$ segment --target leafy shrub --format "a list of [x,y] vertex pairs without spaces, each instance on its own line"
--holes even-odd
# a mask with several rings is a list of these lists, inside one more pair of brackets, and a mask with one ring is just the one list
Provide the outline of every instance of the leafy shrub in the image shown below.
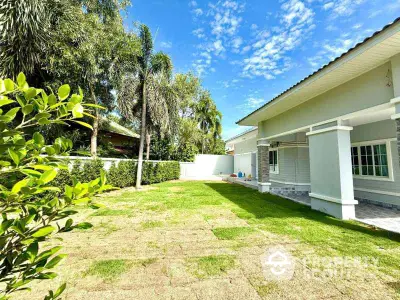
[[99,177],[101,172],[104,168],[104,164],[102,160],[98,159],[94,159],[92,160],[88,160],[83,162],[79,160],[74,161],[72,168],[71,174],[72,178],[76,178],[79,181],[90,181],[95,179]]
[[[56,176],[53,186],[61,188],[66,184],[70,184],[74,178],[79,181],[87,180],[91,180],[100,176],[101,171],[104,167],[104,163],[99,159],[83,161],[79,160],[74,161],[70,172],[67,170],[63,170]],[[142,184],[152,184],[177,179],[180,177],[180,167],[179,162],[172,161],[158,162],[146,162],[143,163]],[[107,180],[111,186],[122,188],[135,186],[136,178],[137,164],[135,160],[125,160],[119,162],[118,165],[113,162],[107,174]]]
[[121,188],[133,186],[135,185],[136,175],[136,162],[132,160],[128,161],[120,161],[117,167],[115,163],[113,163],[109,170],[108,175],[110,182],[113,186],[119,187]]
[[[91,203],[91,198],[94,194],[111,188],[105,184],[105,171],[101,176],[88,183],[82,183],[76,180],[72,182],[68,175],[68,167],[54,156],[58,155],[67,156],[73,145],[71,140],[61,137],[56,139],[53,144],[47,144],[43,136],[36,130],[31,138],[23,131],[27,128],[55,124],[68,124],[65,122],[74,122],[87,127],[92,127],[88,124],[77,120],[87,113],[86,107],[91,106],[82,102],[83,98],[82,92],[70,95],[70,88],[67,84],[60,87],[57,94],[47,95],[44,90],[31,87],[27,84],[24,74],[19,73],[16,83],[9,79],[0,79],[0,177],[2,184],[0,188],[0,280],[1,284],[0,299],[7,299],[16,291],[26,289],[26,285],[34,280],[53,279],[57,274],[51,271],[65,256],[57,254],[61,247],[57,246],[41,251],[40,246],[51,238],[53,234],[91,226],[87,223],[74,224],[70,216],[76,213],[70,206]],[[66,287],[63,283],[56,292],[50,291],[45,300],[57,299]],[[59,185],[65,184],[62,189],[53,185],[57,180]],[[59,197],[51,195],[51,192],[63,195]]]
[[[179,162],[172,161],[162,162],[149,162],[145,161],[143,164],[142,184],[150,184],[162,182],[170,180],[179,179],[180,175],[180,167]],[[136,170],[137,166],[136,161],[133,160],[129,161],[123,161],[119,162],[118,167],[116,164],[112,164],[111,168],[109,170],[107,178],[109,179],[111,185],[122,188],[125,187],[134,186],[136,179]]]
[[150,184],[162,182],[177,179],[179,179],[180,175],[180,167],[179,162],[173,161],[168,161],[164,162],[144,162],[143,167],[142,184]]

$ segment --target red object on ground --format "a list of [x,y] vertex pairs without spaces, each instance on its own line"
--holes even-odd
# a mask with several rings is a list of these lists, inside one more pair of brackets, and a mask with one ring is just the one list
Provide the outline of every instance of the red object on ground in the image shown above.
[[237,175],[235,174],[231,174],[230,177],[237,177]]

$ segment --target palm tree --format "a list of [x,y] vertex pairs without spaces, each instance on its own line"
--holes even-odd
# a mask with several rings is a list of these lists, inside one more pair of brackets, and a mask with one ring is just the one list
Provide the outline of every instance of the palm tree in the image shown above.
[[[118,103],[119,109],[125,118],[133,122],[135,119],[139,118],[141,131],[137,169],[136,188],[140,189],[141,185],[144,145],[147,139],[147,145],[150,144],[150,132],[156,128],[162,132],[166,132],[171,131],[176,128],[175,123],[179,118],[178,111],[178,104],[170,83],[172,71],[172,63],[170,57],[162,52],[153,53],[153,41],[151,33],[149,29],[146,25],[140,25],[139,38],[141,46],[141,54],[137,56],[137,60],[131,71],[126,77],[118,94]],[[147,151],[149,151],[148,145]]]
[[214,116],[213,127],[212,131],[213,145],[213,150],[215,150],[216,141],[222,137],[221,135],[222,133],[222,115],[220,111],[216,110],[213,112]]
[[202,154],[204,154],[206,143],[206,139],[208,134],[212,131],[215,126],[215,122],[217,113],[217,110],[215,104],[211,98],[211,94],[207,91],[203,91],[201,95],[196,110],[196,118],[198,122],[200,128],[203,133],[202,143],[201,147],[202,151]]
[[10,77],[15,78],[19,72],[23,72],[27,75],[38,81],[38,76],[32,76],[34,72],[40,72],[40,68],[45,52],[52,43],[57,34],[58,25],[63,21],[69,21],[73,19],[73,11],[67,1],[45,0],[0,0],[0,75],[3,77]]

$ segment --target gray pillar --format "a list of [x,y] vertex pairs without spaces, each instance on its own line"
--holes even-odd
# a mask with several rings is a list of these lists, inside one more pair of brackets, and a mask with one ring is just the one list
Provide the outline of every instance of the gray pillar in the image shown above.
[[400,119],[398,119],[396,120],[397,128],[397,146],[399,157],[400,160]]
[[350,131],[353,127],[339,126],[334,126],[328,128],[312,131],[307,134],[309,138],[310,164],[311,186],[311,205],[312,209],[318,210],[334,216],[341,219],[351,219],[355,218],[355,206],[358,202],[354,198],[353,176],[352,173],[351,152]]
[[257,141],[258,159],[258,188],[259,192],[264,193],[269,192],[271,183],[269,181],[269,147],[270,145],[268,143],[265,139],[261,139]]

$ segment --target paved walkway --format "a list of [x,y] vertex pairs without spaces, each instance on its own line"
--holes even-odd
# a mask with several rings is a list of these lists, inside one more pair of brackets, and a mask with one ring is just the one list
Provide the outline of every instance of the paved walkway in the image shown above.
[[[393,232],[400,233],[400,211],[395,209],[391,209],[371,204],[368,204],[360,202],[356,207],[356,220],[366,224],[370,225],[386,230]],[[279,196],[305,205],[311,206],[311,200],[309,196],[304,193],[288,192],[275,192],[273,193]],[[228,182],[229,181],[244,185],[248,187],[257,189],[257,182],[253,180],[254,181],[245,181],[241,178],[229,178]]]
[[400,233],[400,211],[395,209],[391,209],[378,206],[372,204],[360,203],[356,207],[356,220],[371,225],[390,231]]
[[[370,225],[386,230],[393,232],[400,233],[400,210],[386,208],[376,205],[359,202],[356,206],[356,220],[366,224]],[[279,196],[289,199],[296,202],[311,206],[311,201],[310,197],[303,194],[290,193],[288,194],[279,194]]]

